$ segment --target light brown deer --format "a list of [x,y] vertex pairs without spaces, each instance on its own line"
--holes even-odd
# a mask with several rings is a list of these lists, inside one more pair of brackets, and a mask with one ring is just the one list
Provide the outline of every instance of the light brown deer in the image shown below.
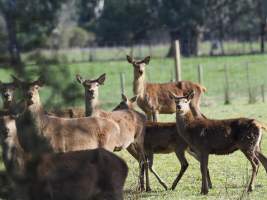
[[[174,122],[167,123],[165,122],[147,122],[146,124],[145,141],[144,139],[145,151],[146,155],[149,169],[155,176],[161,185],[167,190],[168,188],[166,184],[160,177],[154,169],[153,166],[154,154],[166,154],[175,152],[176,156],[181,164],[181,169],[173,183],[171,189],[174,190],[179,181],[182,177],[188,167],[188,163],[185,154],[185,150],[199,161],[199,157],[195,153],[190,150],[188,145],[185,141],[177,132],[176,123]],[[209,171],[207,171],[208,177],[208,182],[210,189],[212,186],[211,181],[209,175]]]
[[208,194],[207,172],[208,160],[209,154],[224,155],[229,154],[237,150],[241,150],[250,162],[252,167],[252,175],[247,190],[248,192],[253,191],[254,181],[261,161],[267,173],[267,158],[260,152],[260,145],[262,136],[261,129],[267,129],[254,119],[242,118],[222,120],[202,119],[194,119],[194,118],[189,105],[194,96],[194,91],[189,91],[191,92],[184,96],[178,96],[172,93],[170,94],[176,103],[176,123],[178,132],[183,139],[187,142],[194,151],[198,153],[200,157],[202,180],[201,194]]
[[[134,110],[133,107],[122,107],[118,106],[111,112],[104,111],[98,108],[98,102],[99,86],[104,84],[106,76],[107,75],[103,74],[95,79],[90,80],[88,79],[84,79],[79,75],[76,76],[78,82],[84,86],[85,94],[86,116],[91,116],[102,117],[107,119],[112,120],[120,127],[120,148],[115,149],[117,150],[126,149],[131,155],[139,161],[140,167],[144,166],[140,162],[145,163],[144,154],[144,148],[143,144],[144,140],[144,124],[146,119],[144,115]],[[130,100],[124,95],[121,96],[123,100],[119,105],[129,102],[133,102],[136,100],[136,96]],[[144,190],[144,186],[143,177],[140,177],[141,190]],[[150,189],[148,181],[147,180],[147,184],[146,190],[149,191]]]
[[21,87],[23,94],[23,99],[25,103],[25,109],[16,121],[17,127],[22,132],[19,132],[19,137],[22,147],[27,151],[34,151],[51,150],[57,152],[64,152],[81,150],[98,148],[101,147],[111,151],[117,148],[117,139],[120,133],[120,129],[118,125],[112,121],[107,119],[94,117],[74,118],[63,118],[45,115],[39,96],[39,89],[43,84],[39,79],[32,82],[26,82],[16,79],[17,84]]
[[55,199],[60,200],[73,199],[78,200],[99,199],[123,200],[123,188],[128,172],[128,168],[125,162],[114,154],[101,149],[78,151],[63,153],[46,153],[39,155],[33,152],[27,153],[21,146],[18,138],[15,119],[11,116],[0,117],[0,140],[2,147],[3,160],[9,175],[17,186],[11,198],[16,199],[23,199],[42,200]]
[[201,96],[207,89],[199,84],[194,83],[190,81],[184,81],[165,83],[147,83],[145,79],[145,68],[149,63],[150,59],[150,55],[142,60],[135,60],[131,57],[127,55],[128,62],[132,64],[134,70],[134,74],[133,89],[134,94],[138,96],[137,103],[140,108],[145,112],[149,120],[157,121],[157,114],[170,114],[175,113],[175,104],[173,100],[169,96],[169,91],[170,91],[177,95],[181,95],[185,92],[192,89],[194,90],[196,94],[194,98],[191,102],[191,108],[194,116],[201,117],[203,116],[200,112],[200,100]]

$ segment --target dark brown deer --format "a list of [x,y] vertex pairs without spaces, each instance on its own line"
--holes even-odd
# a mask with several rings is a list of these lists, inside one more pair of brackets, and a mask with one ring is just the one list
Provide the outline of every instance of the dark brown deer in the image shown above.
[[206,88],[198,84],[194,83],[190,81],[184,81],[165,83],[147,83],[145,79],[145,69],[147,64],[148,66],[150,59],[150,55],[142,60],[135,60],[131,57],[127,55],[127,61],[133,65],[134,73],[133,90],[134,94],[138,96],[137,103],[140,108],[145,112],[149,120],[157,121],[157,114],[170,114],[175,113],[175,104],[173,100],[169,96],[169,91],[170,91],[177,95],[181,95],[185,92],[192,89],[194,90],[196,94],[194,98],[191,102],[191,108],[195,116],[202,117],[202,115],[200,112],[200,100],[201,96],[206,90]]
[[128,172],[128,167],[124,161],[114,154],[102,149],[87,150],[62,153],[46,153],[39,155],[32,152],[28,153],[24,151],[19,142],[16,126],[16,122],[14,118],[10,116],[0,117],[0,140],[2,147],[3,160],[8,173],[16,185],[14,199],[51,200],[55,199],[62,200],[74,199],[76,200],[101,199],[123,200],[123,188]]
[[[144,149],[143,145],[144,137],[144,124],[146,119],[144,115],[134,110],[133,107],[126,107],[128,106],[122,107],[118,106],[111,112],[104,111],[98,108],[98,102],[99,86],[104,84],[105,78],[107,77],[103,74],[95,79],[84,79],[79,75],[76,76],[78,82],[83,85],[85,92],[85,104],[86,116],[102,117],[114,121],[120,128],[120,141],[117,142],[121,144],[116,150],[126,149],[132,156],[138,160],[141,167],[145,161],[144,158]],[[124,95],[121,96],[123,100],[119,105],[129,102],[133,102],[137,99],[135,97],[130,100]],[[144,185],[142,176],[140,178],[141,190],[144,190]],[[148,191],[151,189],[147,186],[146,190]]]
[[237,150],[241,150],[250,162],[252,167],[252,175],[247,190],[249,192],[253,190],[254,182],[259,166],[260,162],[262,163],[267,173],[267,158],[261,153],[260,146],[262,136],[261,129],[267,129],[254,119],[242,118],[222,120],[202,119],[194,119],[192,112],[189,105],[194,96],[194,91],[190,91],[186,96],[178,96],[172,93],[171,96],[176,102],[176,123],[178,132],[183,139],[187,142],[194,151],[198,153],[200,157],[202,180],[201,194],[208,194],[207,172],[208,160],[209,154],[224,155],[229,154]]
[[0,81],[0,91],[3,103],[3,109],[8,110],[9,110],[14,103],[15,103],[14,100],[14,95],[15,91],[17,88],[18,87],[15,82],[5,83],[4,83]]
[[[174,122],[167,123],[165,122],[146,122],[146,130],[144,143],[147,160],[149,169],[155,176],[161,185],[167,190],[168,188],[166,184],[160,177],[154,169],[153,166],[154,154],[166,154],[175,152],[176,156],[181,164],[181,169],[173,183],[171,189],[174,190],[179,181],[182,177],[188,167],[188,163],[185,154],[185,150],[199,161],[198,156],[194,152],[190,151],[188,145],[184,140],[177,132],[176,123]],[[212,186],[208,170],[208,180],[210,189]]]

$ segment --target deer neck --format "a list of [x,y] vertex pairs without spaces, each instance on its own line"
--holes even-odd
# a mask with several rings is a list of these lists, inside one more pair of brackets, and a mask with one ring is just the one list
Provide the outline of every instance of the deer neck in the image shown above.
[[29,154],[25,153],[20,144],[16,133],[14,137],[9,137],[7,138],[2,146],[2,152],[4,163],[6,167],[8,173],[11,177],[12,179],[19,180],[24,179],[26,174],[26,165],[31,156]]
[[35,103],[31,105],[25,105],[26,107],[24,111],[16,120],[17,129],[19,130],[18,135],[19,140],[21,145],[25,152],[29,153],[30,152],[38,152],[42,147],[42,145],[45,145],[44,141],[41,139],[43,134],[43,129],[46,117],[43,110],[42,106]]
[[186,138],[187,135],[186,130],[189,125],[194,119],[194,117],[191,111],[186,114],[182,116],[177,114],[176,115],[176,124],[179,134]]
[[12,104],[13,104],[13,101],[4,101],[3,105],[3,109],[8,110],[10,109]]
[[95,95],[95,97],[93,99],[89,97],[90,96],[86,94],[85,97],[85,103],[86,109],[85,107],[86,112],[86,114],[85,112],[86,116],[95,116],[97,113],[98,107],[97,109],[98,101],[98,91]]
[[144,73],[140,76],[136,74],[134,74],[133,89],[134,96],[135,95],[137,95],[141,97],[144,97],[145,93],[145,84],[146,86],[145,77],[145,72],[142,72]]

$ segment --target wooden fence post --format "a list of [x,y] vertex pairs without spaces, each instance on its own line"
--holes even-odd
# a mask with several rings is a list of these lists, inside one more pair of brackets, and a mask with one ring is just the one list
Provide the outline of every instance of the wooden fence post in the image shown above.
[[227,104],[230,104],[230,98],[229,89],[229,85],[228,70],[227,65],[224,65],[224,69],[225,83],[225,88],[224,86],[225,92],[225,102],[223,103]]
[[251,104],[256,102],[256,100],[254,96],[253,98],[252,90],[250,82],[250,76],[249,69],[249,65],[250,64],[246,63],[246,75],[247,79],[248,89],[249,103]]
[[175,43],[175,75],[176,81],[181,81],[181,60],[180,49],[180,45],[179,40],[176,40]]
[[261,86],[261,88],[262,102],[265,102],[265,87],[263,83]]
[[203,84],[203,70],[202,65],[199,64],[198,67],[198,80],[199,84]]
[[120,75],[120,80],[121,94],[125,94],[125,80],[124,73],[121,72]]

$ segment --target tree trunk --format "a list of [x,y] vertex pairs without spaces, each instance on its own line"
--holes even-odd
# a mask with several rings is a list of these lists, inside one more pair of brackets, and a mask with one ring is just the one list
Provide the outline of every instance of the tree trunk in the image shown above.
[[17,73],[22,75],[24,72],[24,66],[21,60],[21,58],[19,46],[17,40],[16,26],[16,22],[13,16],[8,12],[6,13],[5,14],[5,18],[8,36],[9,41],[8,42],[8,48],[10,56],[10,62],[14,69]]
[[260,52],[263,53],[265,52],[265,39],[266,25],[266,19],[265,19],[261,22],[260,29],[261,29],[260,32]]

